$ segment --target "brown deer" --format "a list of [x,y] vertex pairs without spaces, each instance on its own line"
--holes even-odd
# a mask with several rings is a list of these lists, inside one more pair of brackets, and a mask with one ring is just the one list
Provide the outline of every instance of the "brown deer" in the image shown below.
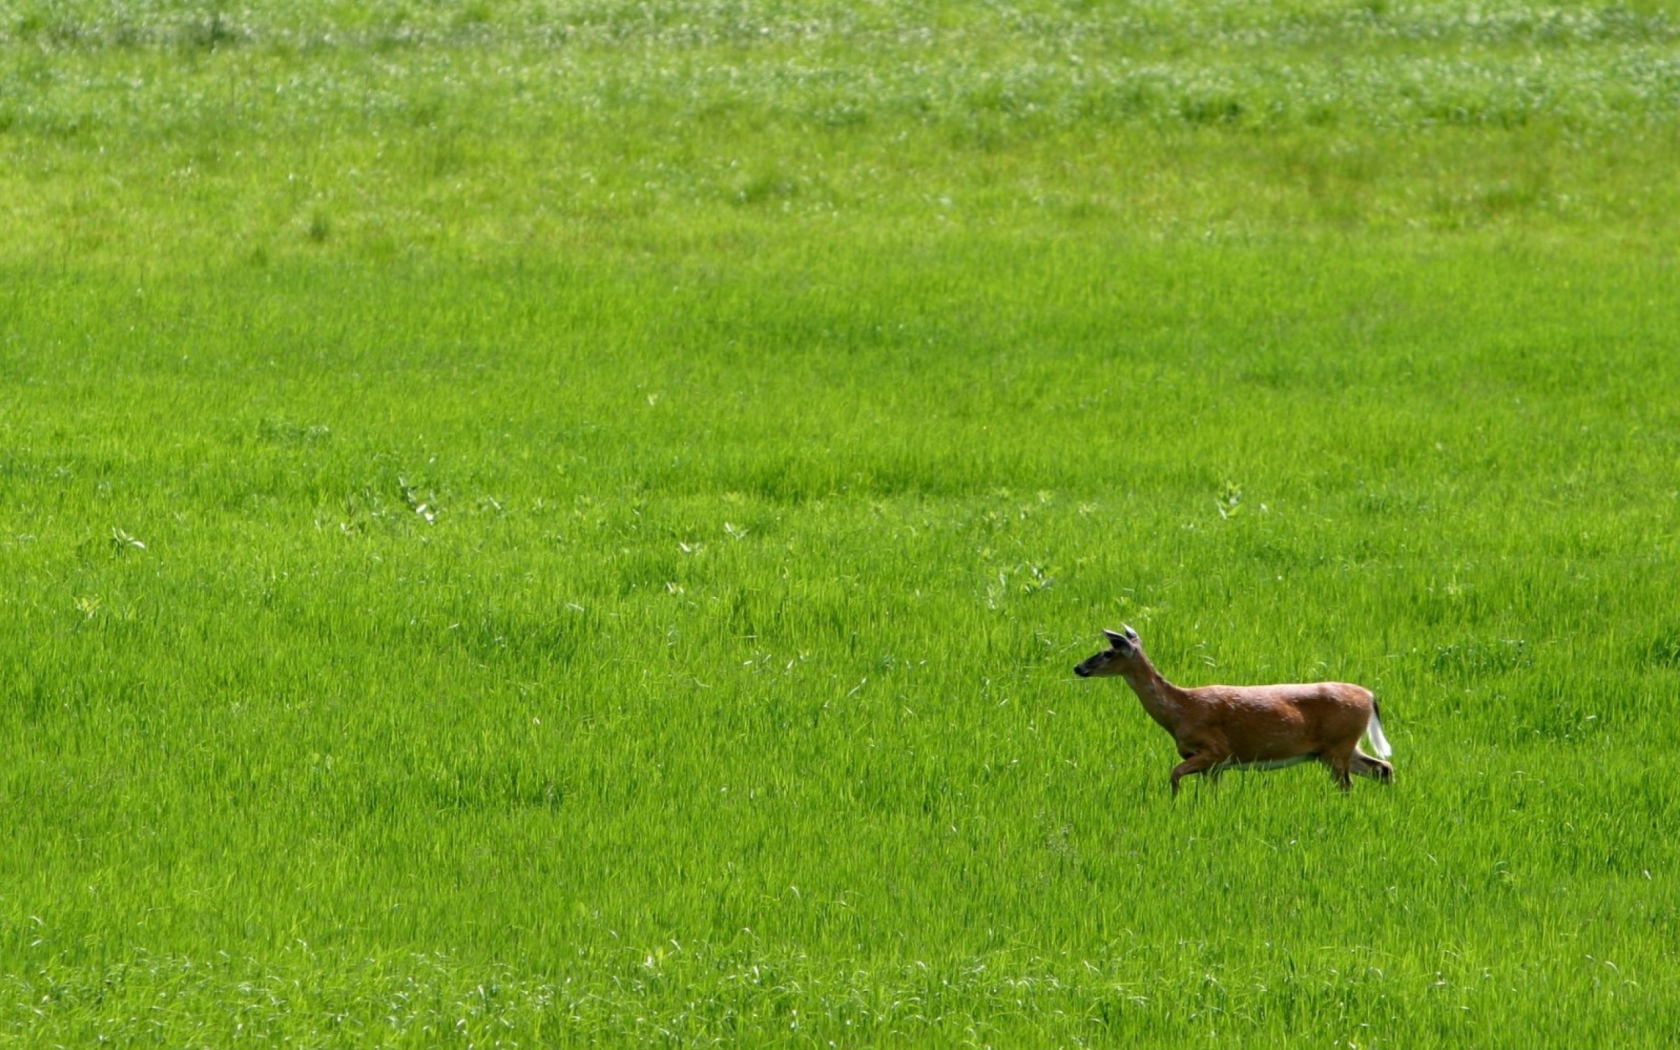
[[[1358,685],[1333,682],[1255,686],[1209,685],[1185,690],[1167,681],[1144,655],[1138,634],[1127,624],[1122,632],[1103,630],[1111,645],[1078,665],[1074,672],[1081,677],[1123,676],[1142,703],[1147,713],[1173,736],[1183,761],[1171,771],[1171,787],[1175,797],[1182,777],[1200,772],[1215,780],[1225,768],[1274,769],[1316,759],[1329,766],[1339,787],[1350,791],[1352,773],[1392,783],[1391,749],[1382,732],[1377,702],[1370,691]],[[1361,736],[1368,733],[1376,758],[1358,750]]]

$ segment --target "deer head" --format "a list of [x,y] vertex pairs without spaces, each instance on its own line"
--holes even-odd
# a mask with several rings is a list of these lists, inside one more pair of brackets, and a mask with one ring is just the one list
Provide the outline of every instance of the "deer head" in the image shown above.
[[1129,625],[1123,625],[1123,633],[1105,629],[1103,633],[1110,643],[1110,648],[1100,651],[1078,665],[1073,671],[1081,677],[1096,677],[1122,674],[1130,666],[1143,656],[1139,636]]

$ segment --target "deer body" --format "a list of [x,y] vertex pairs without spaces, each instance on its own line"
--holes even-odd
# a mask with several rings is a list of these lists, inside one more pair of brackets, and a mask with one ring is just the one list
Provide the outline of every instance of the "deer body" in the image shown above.
[[[1386,783],[1392,781],[1392,767],[1384,760],[1391,752],[1382,733],[1375,697],[1369,690],[1354,684],[1333,682],[1256,686],[1213,685],[1185,690],[1164,679],[1144,654],[1136,632],[1127,626],[1124,633],[1104,631],[1112,646],[1074,668],[1081,677],[1123,676],[1149,715],[1173,736],[1182,761],[1170,774],[1175,795],[1182,777],[1200,772],[1215,778],[1224,768],[1277,768],[1315,759],[1329,766],[1342,789],[1350,788],[1353,773]],[[1368,732],[1377,758],[1359,751],[1360,737]]]

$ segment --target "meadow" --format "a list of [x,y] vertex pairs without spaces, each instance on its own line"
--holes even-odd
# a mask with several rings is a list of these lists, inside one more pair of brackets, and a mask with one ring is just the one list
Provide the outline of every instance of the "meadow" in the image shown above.
[[[1680,675],[1680,11],[1672,3],[1104,2],[120,2],[3,0],[0,31],[0,1046],[1667,1046],[1680,1028],[1680,797],[1672,710]],[[1123,684],[1070,673],[1122,621],[1180,684],[1343,679],[1378,691],[1397,781],[1339,793],[1316,765],[1166,788],[1177,755]]]

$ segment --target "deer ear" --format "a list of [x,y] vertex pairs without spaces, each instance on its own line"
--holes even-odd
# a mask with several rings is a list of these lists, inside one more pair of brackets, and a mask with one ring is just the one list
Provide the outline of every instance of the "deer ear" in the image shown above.
[[1103,633],[1114,648],[1120,648],[1125,645],[1129,644],[1129,639],[1124,634],[1103,628]]
[[1139,642],[1139,637],[1137,633],[1129,624],[1123,625],[1125,635],[1129,641],[1135,644]]

